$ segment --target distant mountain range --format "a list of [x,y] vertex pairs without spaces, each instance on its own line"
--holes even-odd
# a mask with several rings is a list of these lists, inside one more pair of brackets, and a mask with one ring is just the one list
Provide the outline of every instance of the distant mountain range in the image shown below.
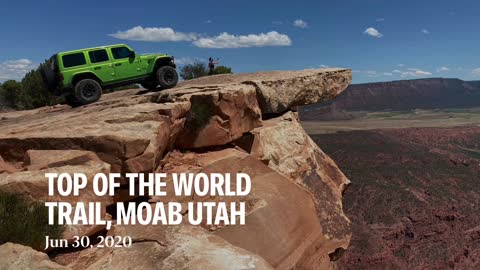
[[349,86],[342,94],[335,99],[327,103],[310,105],[301,108],[300,112],[302,116],[302,120],[312,120],[327,115],[333,116],[337,118],[347,117],[344,112],[354,111],[404,110],[425,109],[459,108],[480,106],[480,81],[465,81],[458,79],[433,78],[431,79],[425,79],[409,80],[375,83],[357,84]]

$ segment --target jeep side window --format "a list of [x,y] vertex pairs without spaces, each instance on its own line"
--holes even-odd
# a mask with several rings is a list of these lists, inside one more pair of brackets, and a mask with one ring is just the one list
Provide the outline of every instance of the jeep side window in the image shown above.
[[83,52],[79,52],[81,53],[76,53],[65,55],[62,56],[63,64],[63,65],[65,68],[83,65],[86,64],[86,60],[84,55]]
[[115,47],[117,48],[112,48],[111,50],[114,58],[117,59],[129,58],[131,54],[131,50],[126,47]]
[[107,53],[105,49],[100,49],[102,50],[97,50],[91,51],[89,52],[89,56],[91,63],[97,63],[102,62],[109,61],[109,59]]

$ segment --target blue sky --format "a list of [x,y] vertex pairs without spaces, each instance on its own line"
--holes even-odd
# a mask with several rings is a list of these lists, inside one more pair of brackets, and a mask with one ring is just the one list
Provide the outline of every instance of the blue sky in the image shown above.
[[204,60],[211,56],[220,58],[222,64],[232,67],[234,72],[250,72],[262,70],[295,69],[313,68],[326,66],[352,68],[354,83],[432,77],[455,77],[467,80],[480,80],[480,1],[472,0],[447,1],[443,0],[390,1],[370,0],[318,1],[209,1],[50,1],[28,1],[16,0],[2,6],[0,11],[0,80],[19,79],[25,72],[58,51],[118,43],[127,43],[140,53],[165,52],[174,55],[179,63],[187,63],[197,59]]

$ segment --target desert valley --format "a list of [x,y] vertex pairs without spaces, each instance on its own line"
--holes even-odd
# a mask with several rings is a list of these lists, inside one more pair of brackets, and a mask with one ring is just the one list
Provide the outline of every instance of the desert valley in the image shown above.
[[352,239],[349,247],[337,262],[339,269],[478,269],[480,265],[480,150],[480,91],[479,82],[468,82],[455,79],[424,79],[392,82],[352,85],[336,99],[326,104],[318,104],[302,107],[300,111],[303,126],[315,142],[329,155],[352,182],[343,195],[344,210],[352,223]]

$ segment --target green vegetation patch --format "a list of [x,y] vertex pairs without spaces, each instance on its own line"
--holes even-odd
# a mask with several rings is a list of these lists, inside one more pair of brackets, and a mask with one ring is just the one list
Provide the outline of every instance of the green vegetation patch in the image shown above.
[[41,202],[35,202],[25,199],[22,195],[0,191],[0,244],[11,242],[29,246],[35,249],[40,249],[45,246],[45,235],[56,239],[61,237],[65,227],[58,225],[48,225],[48,208]]
[[[209,70],[206,64],[200,61],[196,61],[196,62],[184,65],[180,67],[180,76],[185,80],[195,79],[209,75]],[[232,68],[225,66],[217,66],[214,70],[212,75],[223,74],[229,74],[233,73]]]
[[186,124],[187,129],[193,132],[197,132],[207,125],[211,118],[214,114],[214,106],[212,101],[208,97],[198,96],[193,96],[191,99],[191,110],[188,115],[186,120]]

